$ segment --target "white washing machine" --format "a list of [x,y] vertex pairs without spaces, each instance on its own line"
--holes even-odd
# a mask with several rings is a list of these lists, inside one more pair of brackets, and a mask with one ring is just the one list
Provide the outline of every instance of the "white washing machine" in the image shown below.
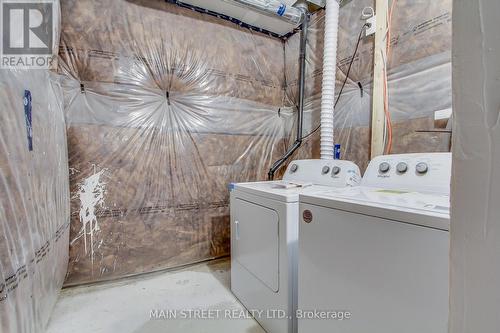
[[330,188],[341,188],[358,185],[361,179],[359,168],[351,162],[339,160],[298,160],[291,163],[288,167],[282,181],[243,183],[234,184],[230,194],[231,226],[231,290],[268,333],[289,333],[296,332],[296,320],[294,315],[297,302],[297,265],[298,203],[299,193],[309,193]]
[[299,258],[298,289],[298,333],[358,333],[362,332],[379,333],[448,333],[449,251],[449,197],[451,166],[451,155],[447,153],[429,153],[380,156],[371,160],[360,186],[339,192],[327,191],[320,194],[300,194]]

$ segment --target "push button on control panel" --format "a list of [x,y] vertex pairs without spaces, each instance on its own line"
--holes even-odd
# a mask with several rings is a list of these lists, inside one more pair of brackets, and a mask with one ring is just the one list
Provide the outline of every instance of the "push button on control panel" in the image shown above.
[[328,166],[324,166],[322,169],[322,174],[326,174],[330,171],[330,167]]
[[335,165],[332,169],[332,175],[338,175],[340,173],[341,169],[340,167],[336,166]]
[[387,173],[390,169],[390,164],[386,162],[382,162],[379,166],[379,172],[382,173]]
[[290,172],[293,173],[297,171],[298,167],[298,166],[297,164],[293,164],[290,169]]
[[421,162],[416,165],[416,172],[419,174],[423,174],[427,173],[428,169],[428,167],[427,163],[423,162]]
[[397,164],[396,168],[398,173],[404,173],[408,170],[408,166],[405,162],[401,162]]

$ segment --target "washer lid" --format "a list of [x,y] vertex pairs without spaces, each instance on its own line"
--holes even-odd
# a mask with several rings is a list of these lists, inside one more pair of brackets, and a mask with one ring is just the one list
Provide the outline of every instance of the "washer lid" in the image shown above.
[[360,186],[336,191],[327,191],[308,194],[301,194],[299,198],[301,202],[321,206],[394,220],[424,226],[445,230],[450,230],[449,214],[450,204],[448,195],[402,191]]
[[[327,186],[319,185],[315,185],[305,182],[275,181],[265,181],[261,182],[239,183],[234,184],[233,192],[239,191],[283,202],[297,202],[299,198],[299,194],[311,194],[320,191],[325,191],[330,189],[334,192],[339,189]],[[300,185],[295,187],[294,184]]]

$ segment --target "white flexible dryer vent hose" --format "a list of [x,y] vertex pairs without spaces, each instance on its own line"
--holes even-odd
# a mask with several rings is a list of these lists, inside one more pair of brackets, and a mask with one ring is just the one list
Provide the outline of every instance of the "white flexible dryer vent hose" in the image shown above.
[[326,5],[324,43],[323,71],[322,86],[321,113],[321,130],[320,149],[321,159],[333,159],[334,155],[334,114],[335,92],[336,70],[337,47],[338,31],[339,4],[337,0],[327,0]]

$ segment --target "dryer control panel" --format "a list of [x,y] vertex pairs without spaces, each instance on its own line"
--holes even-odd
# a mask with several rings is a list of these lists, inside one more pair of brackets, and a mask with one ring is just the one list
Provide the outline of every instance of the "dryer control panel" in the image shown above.
[[354,186],[358,185],[361,181],[361,174],[358,166],[352,162],[344,160],[327,160],[311,159],[309,160],[297,160],[290,162],[283,177],[283,181],[298,182],[308,182],[313,184],[337,187]]
[[362,186],[377,187],[387,189],[402,190],[422,192],[431,192],[443,194],[449,194],[450,189],[451,167],[451,153],[418,153],[414,154],[384,155],[378,156],[371,161],[368,166],[362,181]]

